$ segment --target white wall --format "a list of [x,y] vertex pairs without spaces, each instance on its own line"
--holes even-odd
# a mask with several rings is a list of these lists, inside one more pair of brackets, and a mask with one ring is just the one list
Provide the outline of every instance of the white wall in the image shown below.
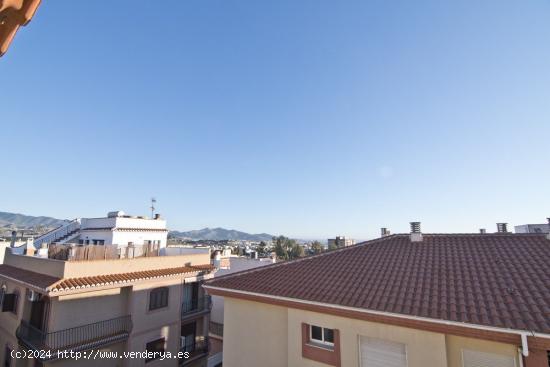
[[[233,273],[240,271],[251,269],[271,264],[271,260],[261,259],[250,259],[243,257],[230,257],[230,269],[218,269],[213,277],[217,277]],[[212,296],[211,321],[218,323],[224,323],[224,298],[219,296]]]

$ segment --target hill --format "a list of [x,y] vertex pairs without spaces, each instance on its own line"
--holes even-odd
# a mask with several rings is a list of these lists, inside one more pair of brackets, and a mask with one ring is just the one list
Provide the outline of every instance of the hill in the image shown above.
[[171,231],[170,234],[173,237],[192,240],[237,240],[260,241],[267,241],[271,240],[273,236],[265,233],[257,234],[251,234],[235,230],[230,230],[222,228],[203,228],[205,229],[195,230],[185,232],[175,231]]
[[[222,228],[206,228],[198,230],[193,230],[184,232],[180,231],[170,231],[170,235],[173,237],[192,240],[237,240],[260,241],[267,241],[271,240],[273,236],[265,233],[257,234],[250,234],[245,232],[234,230],[230,230]],[[50,217],[42,216],[32,216],[14,213],[4,212],[0,212],[0,228],[9,228],[13,225],[19,229],[25,229],[34,228],[40,226],[48,228],[54,228],[63,225],[66,221]]]
[[32,216],[14,213],[4,212],[0,212],[0,228],[3,227],[7,228],[13,225],[14,226],[21,229],[28,228],[32,228],[40,226],[51,228],[61,226],[66,221],[50,217],[42,216]]

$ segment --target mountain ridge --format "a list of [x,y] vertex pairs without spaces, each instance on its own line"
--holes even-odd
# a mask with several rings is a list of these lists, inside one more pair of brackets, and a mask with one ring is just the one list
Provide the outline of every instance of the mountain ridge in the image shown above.
[[260,241],[270,241],[274,237],[266,233],[252,234],[232,229],[227,229],[219,227],[211,228],[207,227],[199,230],[192,230],[183,232],[179,231],[170,231],[170,235],[173,237],[194,240],[237,240]]
[[[271,240],[273,236],[266,233],[252,234],[245,232],[232,229],[227,229],[220,227],[208,227],[198,230],[183,231],[173,230],[168,233],[172,237],[191,240],[237,240],[260,241],[267,241]],[[13,226],[19,229],[28,229],[40,226],[50,228],[58,227],[66,223],[66,220],[57,219],[52,217],[44,216],[34,216],[16,213],[4,212],[0,211],[0,228],[9,228]]]

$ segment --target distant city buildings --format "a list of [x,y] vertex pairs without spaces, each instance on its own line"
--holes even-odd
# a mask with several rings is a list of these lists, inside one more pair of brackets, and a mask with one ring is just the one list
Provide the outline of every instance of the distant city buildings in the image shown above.
[[549,223],[543,224],[529,224],[519,225],[514,227],[515,231],[515,233],[550,233],[550,217],[549,219]]
[[328,239],[328,247],[338,247],[338,248],[351,246],[355,244],[355,240],[350,238],[347,238],[343,236],[337,236],[336,238],[332,239]]

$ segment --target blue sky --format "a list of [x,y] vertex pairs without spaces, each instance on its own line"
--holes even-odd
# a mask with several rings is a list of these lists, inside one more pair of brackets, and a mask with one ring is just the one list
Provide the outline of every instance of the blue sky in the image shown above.
[[45,0],[31,23],[19,31],[9,53],[0,60],[2,103],[0,122],[5,177],[0,181],[0,210],[59,217],[98,216],[115,209],[146,215],[149,197],[156,196],[158,210],[168,219],[170,228],[183,230],[214,226],[308,238],[322,238],[342,234],[364,239],[377,236],[382,225],[395,232],[408,231],[408,221],[422,220],[424,232],[476,231],[481,227],[496,229],[494,222],[543,222],[550,213],[550,2],[546,0],[521,1],[286,1],[162,1],[126,1],[106,2]]

